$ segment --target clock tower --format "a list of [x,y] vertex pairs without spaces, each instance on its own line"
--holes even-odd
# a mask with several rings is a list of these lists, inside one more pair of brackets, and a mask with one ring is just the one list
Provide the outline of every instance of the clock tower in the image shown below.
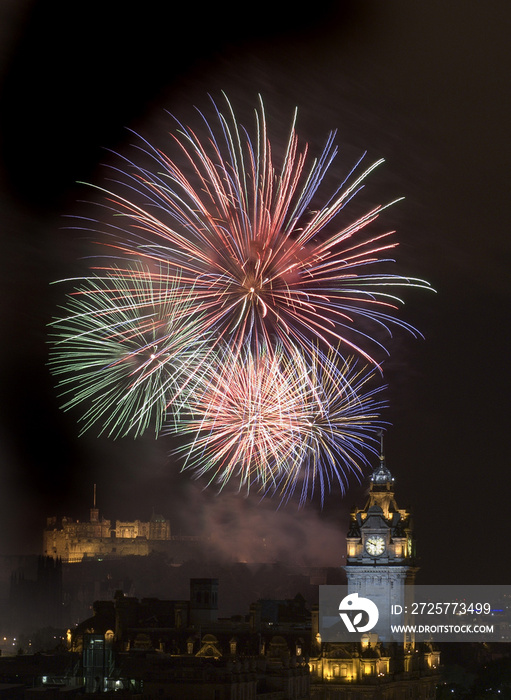
[[[378,608],[390,615],[390,605],[411,602],[413,595],[413,585],[417,569],[414,562],[415,547],[413,538],[411,516],[408,510],[399,508],[396,502],[394,492],[394,480],[385,463],[382,444],[379,464],[371,476],[368,500],[364,508],[352,510],[350,526],[346,539],[347,543],[347,555],[345,568],[349,593],[357,593],[363,597],[369,597],[378,604]],[[381,638],[382,642],[391,641]],[[406,643],[413,642],[409,638]]]
[[[394,492],[394,480],[385,463],[382,443],[379,463],[371,476],[367,501],[364,507],[353,509],[347,539],[346,574],[348,586],[331,586],[332,606],[320,613],[321,603],[312,615],[312,641],[309,665],[311,672],[311,697],[321,700],[359,700],[379,697],[388,700],[400,700],[405,697],[426,700],[435,697],[439,676],[440,653],[429,643],[421,643],[416,646],[413,635],[407,632],[392,632],[396,625],[407,624],[406,611],[413,599],[414,583],[417,570],[414,559],[415,552],[410,511],[398,507]],[[354,604],[351,619],[357,634],[346,642],[335,637],[336,632],[342,630],[340,638],[344,639],[344,628],[337,618],[339,602],[344,603],[349,594],[358,594],[359,599],[368,598],[363,605]],[[378,620],[375,627],[360,630],[359,622],[366,628],[370,617],[367,602],[374,602],[378,610]],[[323,638],[319,619],[327,620],[324,636],[329,626],[333,634],[330,642]],[[394,607],[391,621],[391,605],[402,605],[402,610]]]

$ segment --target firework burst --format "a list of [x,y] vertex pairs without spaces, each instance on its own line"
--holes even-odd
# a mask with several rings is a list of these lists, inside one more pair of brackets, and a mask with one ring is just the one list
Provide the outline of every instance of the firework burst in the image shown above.
[[374,371],[358,370],[355,363],[345,362],[339,370],[328,358],[327,363],[308,362],[302,352],[296,349],[291,353],[280,346],[273,350],[263,345],[256,353],[246,346],[238,353],[221,353],[209,366],[188,405],[190,416],[184,416],[177,432],[191,434],[191,440],[179,449],[186,454],[185,469],[192,469],[196,477],[203,477],[222,488],[230,481],[236,482],[241,490],[257,489],[266,494],[280,494],[286,501],[300,484],[302,502],[317,489],[323,497],[336,481],[343,491],[350,473],[360,472],[360,465],[366,462],[364,449],[381,427],[378,421],[381,403],[378,399],[379,388],[368,389]]
[[88,406],[82,418],[85,430],[98,423],[102,423],[101,432],[113,436],[142,433],[152,424],[157,435],[169,413],[169,405],[178,410],[194,377],[200,370],[200,358],[207,338],[199,339],[195,317],[189,314],[194,302],[193,292],[183,295],[175,279],[169,279],[162,271],[158,275],[139,265],[132,271],[112,271],[111,275],[87,278],[69,295],[64,315],[52,322],[50,366],[63,396],[68,397],[63,406],[66,410],[82,403]]
[[127,161],[114,192],[107,192],[106,207],[116,218],[101,228],[111,242],[106,244],[117,261],[133,257],[166,266],[179,278],[181,286],[194,289],[196,306],[203,312],[202,329],[214,332],[217,342],[228,341],[231,346],[271,344],[275,336],[285,349],[296,343],[311,352],[339,347],[343,354],[357,353],[371,362],[377,363],[366,344],[381,345],[376,334],[368,335],[366,328],[398,326],[417,332],[394,314],[401,300],[391,290],[409,286],[430,287],[426,282],[381,271],[389,253],[397,245],[392,239],[392,232],[370,233],[371,226],[386,206],[377,206],[350,222],[345,209],[381,160],[363,170],[359,162],[343,183],[319,205],[319,191],[338,151],[331,133],[321,155],[310,161],[307,144],[300,150],[294,119],[283,157],[276,167],[262,103],[256,113],[256,134],[253,138],[237,121],[228,101],[227,117],[215,107],[218,125],[215,129],[204,119],[207,135],[201,136],[181,125],[173,140],[180,156],[179,165],[166,154],[142,142],[140,161],[150,159],[150,168]]
[[231,481],[247,492],[252,488],[287,500],[298,491],[301,503],[317,491],[323,496],[335,483],[344,491],[350,473],[358,474],[378,436],[382,403],[373,381],[381,348],[380,331],[390,334],[394,326],[418,334],[398,313],[400,287],[430,288],[426,281],[387,273],[396,244],[392,231],[375,230],[377,218],[391,204],[376,206],[353,218],[349,205],[382,160],[365,167],[361,158],[345,179],[332,187],[332,164],[336,156],[335,133],[331,133],[317,158],[310,158],[307,144],[301,145],[295,129],[296,111],[283,152],[277,158],[270,139],[262,100],[255,112],[255,128],[252,134],[239,123],[227,98],[225,114],[214,104],[214,124],[203,116],[201,133],[180,124],[171,140],[174,157],[141,139],[134,162],[125,157],[109,189],[97,188],[105,195],[99,219],[82,220],[79,226],[100,234],[101,258],[69,297],[63,314],[52,322],[50,365],[65,398],[65,410],[84,403],[84,430],[97,423],[110,436],[139,435],[151,425],[157,434],[185,435],[187,442],[178,452],[185,455],[184,468],[222,488]]

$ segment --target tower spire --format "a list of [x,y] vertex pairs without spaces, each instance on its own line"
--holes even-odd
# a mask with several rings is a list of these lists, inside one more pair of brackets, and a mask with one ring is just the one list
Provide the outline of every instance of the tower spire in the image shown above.
[[374,471],[371,477],[372,485],[379,484],[392,483],[394,480],[392,476],[385,463],[384,444],[383,435],[384,437],[384,431],[380,429],[380,450],[379,465]]

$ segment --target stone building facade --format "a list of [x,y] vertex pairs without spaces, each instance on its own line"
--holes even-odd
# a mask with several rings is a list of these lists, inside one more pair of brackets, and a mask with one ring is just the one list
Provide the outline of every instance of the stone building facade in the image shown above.
[[308,634],[311,624],[303,624],[306,613],[304,599],[273,601],[273,606],[262,600],[252,605],[249,615],[225,619],[218,619],[218,579],[199,578],[190,580],[190,596],[188,600],[135,599],[118,594],[113,601],[96,601],[93,607],[94,615],[67,632],[68,650],[81,658],[81,671],[88,692],[120,691],[130,689],[142,691],[145,699],[164,698],[179,700],[309,700]]

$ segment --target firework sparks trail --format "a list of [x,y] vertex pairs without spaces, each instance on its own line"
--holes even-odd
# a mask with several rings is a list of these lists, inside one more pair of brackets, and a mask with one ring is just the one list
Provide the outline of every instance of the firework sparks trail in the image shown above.
[[119,271],[113,276],[87,278],[69,295],[65,315],[52,321],[50,369],[57,378],[61,394],[68,397],[63,406],[65,410],[83,403],[88,407],[81,419],[85,423],[82,432],[101,421],[103,425],[100,434],[107,431],[109,436],[139,435],[152,424],[157,435],[168,415],[169,401],[177,412],[184,401],[192,377],[200,372],[200,357],[207,354],[205,347],[208,338],[198,338],[196,318],[189,313],[194,302],[193,293],[177,294],[178,286],[174,278],[165,280],[165,273],[155,275],[139,264],[132,272]]
[[[349,473],[359,477],[362,473],[362,467],[369,465],[367,452],[377,454],[379,437],[384,424],[380,419],[380,414],[386,403],[380,396],[385,387],[375,383],[375,370],[367,367],[361,368],[352,358],[340,363],[334,352],[330,352],[326,360],[319,362],[317,354],[312,356],[307,376],[303,378],[305,401],[301,415],[300,432],[302,443],[303,460],[291,462],[289,471],[281,471],[277,488],[285,501],[291,497],[296,489],[300,490],[301,505],[318,490],[322,501],[325,494],[331,491],[336,482],[343,493],[347,486]],[[305,391],[306,382],[315,387],[314,391]]]
[[280,346],[273,350],[263,346],[256,352],[246,346],[239,354],[221,352],[202,376],[203,381],[189,402],[190,417],[184,416],[177,430],[191,435],[190,442],[178,449],[186,454],[185,469],[191,469],[197,478],[203,477],[223,489],[230,480],[239,484],[239,489],[248,491],[255,487],[264,494],[280,494],[286,501],[300,483],[302,503],[318,489],[322,498],[336,481],[343,491],[350,473],[357,474],[365,461],[364,452],[368,439],[378,445],[377,434],[382,425],[378,420],[382,403],[378,398],[381,387],[368,389],[374,370],[359,370],[354,362],[346,361],[340,369],[331,362],[332,352],[325,369],[325,363],[318,364],[314,355],[312,365],[298,348],[291,354]]
[[286,349],[297,344],[309,353],[339,347],[344,356],[355,352],[376,365],[377,361],[364,345],[382,345],[375,334],[369,336],[365,329],[368,324],[385,329],[390,335],[393,324],[417,334],[414,328],[394,315],[400,301],[392,289],[414,286],[430,288],[423,280],[380,272],[382,263],[392,262],[386,255],[397,245],[391,238],[393,232],[369,233],[369,228],[387,206],[376,206],[354,221],[348,220],[345,208],[381,160],[363,170],[360,162],[319,209],[314,209],[318,192],[337,153],[332,132],[320,157],[310,161],[307,144],[300,150],[294,119],[280,168],[275,167],[262,101],[256,113],[256,135],[253,139],[237,121],[229,102],[227,117],[215,106],[218,126],[216,130],[204,119],[208,136],[202,137],[182,125],[173,139],[180,155],[180,164],[143,140],[139,161],[150,158],[151,168],[125,160],[128,167],[118,171],[117,189],[124,189],[125,195],[105,190],[108,202],[104,205],[115,218],[112,223],[103,222],[102,230],[110,241],[106,245],[117,262],[134,257],[168,267],[179,278],[181,286],[194,289],[196,307],[202,311],[202,329],[214,331],[217,342],[227,341],[239,350],[245,343],[272,343],[275,336]]

